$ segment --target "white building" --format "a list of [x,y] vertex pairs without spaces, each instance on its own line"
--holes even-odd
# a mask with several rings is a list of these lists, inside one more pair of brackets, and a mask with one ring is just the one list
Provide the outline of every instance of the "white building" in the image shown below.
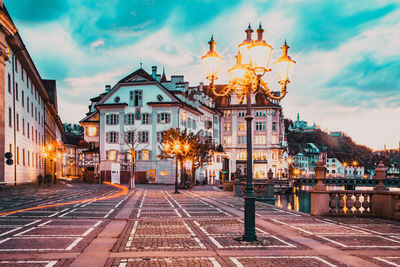
[[360,166],[355,166],[349,165],[345,163],[340,162],[337,158],[328,158],[326,163],[327,171],[327,176],[335,178],[336,177],[364,177],[365,173],[365,168]]
[[[115,86],[105,86],[107,91],[92,99],[87,116],[80,122],[84,129],[84,139],[94,149],[99,147],[100,163],[99,171],[103,180],[111,180],[111,169],[119,166],[121,183],[127,183],[131,175],[131,144],[132,137],[135,141],[135,147],[136,175],[157,183],[173,183],[175,179],[175,163],[170,160],[161,160],[157,158],[159,151],[158,147],[162,137],[162,133],[170,128],[184,128],[191,132],[201,132],[201,138],[207,138],[218,146],[220,141],[219,118],[222,114],[217,111],[211,98],[200,92],[197,87],[190,88],[182,76],[171,76],[171,80],[167,80],[165,75],[157,74],[157,68],[153,66],[151,75],[141,68],[119,81]],[[203,177],[208,177],[209,171],[205,169],[200,171]]]
[[345,168],[340,161],[336,158],[328,158],[327,161],[326,165],[327,169],[327,176],[330,177],[343,177],[345,174]]
[[45,162],[42,156],[43,146],[47,143],[53,143],[55,139],[61,143],[62,124],[57,114],[57,94],[54,81],[42,80],[21,38],[2,1],[0,1],[0,72],[0,149],[3,153],[12,152],[13,165],[6,165],[4,160],[0,160],[0,183],[13,184],[31,182],[36,181],[37,175],[46,173],[53,174],[55,167],[57,172],[61,175],[61,159],[54,164],[53,160]]

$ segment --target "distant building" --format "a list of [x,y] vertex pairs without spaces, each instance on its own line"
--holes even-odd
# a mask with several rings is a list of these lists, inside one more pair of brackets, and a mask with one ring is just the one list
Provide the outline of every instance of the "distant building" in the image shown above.
[[297,120],[293,122],[293,124],[289,126],[288,130],[294,132],[302,132],[315,131],[317,128],[315,122],[314,122],[313,126],[308,126],[308,123],[305,121],[301,121],[300,119],[299,112],[297,115]]
[[356,166],[348,165],[339,161],[337,158],[328,158],[326,163],[327,171],[327,176],[330,177],[350,177],[348,178],[355,177],[364,177],[365,173],[365,168],[360,166]]
[[78,158],[78,145],[83,136],[79,135],[75,135],[70,133],[65,133],[63,134],[63,138],[65,149],[65,153],[63,154],[63,158],[62,162],[63,164],[62,176],[65,177],[78,177],[79,175]]
[[327,173],[326,173],[328,177],[339,177],[344,176],[345,172],[345,169],[341,162],[336,158],[328,158],[326,164],[327,169]]
[[293,163],[293,167],[300,169],[300,173],[303,175],[311,175],[315,174],[314,168],[316,167],[318,161],[322,161],[325,165],[327,157],[326,148],[323,146],[319,147],[312,143],[308,143],[304,144],[291,144],[289,148],[289,152],[292,157]]
[[330,136],[335,137],[342,137],[343,136],[343,132],[339,131],[333,131],[329,133]]

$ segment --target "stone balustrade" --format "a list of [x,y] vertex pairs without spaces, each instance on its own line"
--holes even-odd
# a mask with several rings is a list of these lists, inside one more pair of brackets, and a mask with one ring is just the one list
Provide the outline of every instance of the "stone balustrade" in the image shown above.
[[325,168],[322,163],[319,163],[316,168],[316,177],[317,183],[314,189],[311,193],[311,215],[326,216],[368,216],[392,219],[400,220],[400,192],[389,191],[389,189],[385,186],[386,174],[386,168],[381,162],[375,171],[377,184],[372,191],[348,190],[327,190],[327,186],[322,183],[325,178]]
[[356,215],[370,215],[371,211],[370,206],[371,193],[363,191],[336,191],[332,192],[329,192],[329,215],[349,215],[351,216]]

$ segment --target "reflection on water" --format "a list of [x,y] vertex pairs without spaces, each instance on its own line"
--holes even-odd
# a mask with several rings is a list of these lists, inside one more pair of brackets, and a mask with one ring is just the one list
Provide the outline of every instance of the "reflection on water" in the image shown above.
[[303,186],[301,187],[294,187],[292,191],[287,191],[275,194],[275,198],[276,198],[274,205],[283,208],[287,208],[287,209],[310,213],[311,209],[311,194],[309,190],[310,189]]

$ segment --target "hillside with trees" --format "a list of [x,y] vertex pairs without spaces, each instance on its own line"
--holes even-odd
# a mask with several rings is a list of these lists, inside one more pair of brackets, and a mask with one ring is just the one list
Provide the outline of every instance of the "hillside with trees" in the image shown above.
[[[354,160],[358,161],[360,166],[364,166],[368,169],[374,169],[381,159],[385,165],[388,166],[394,163],[397,167],[399,160],[399,151],[393,149],[384,151],[374,151],[370,148],[366,146],[357,144],[353,141],[351,137],[345,134],[338,136],[331,136],[327,133],[319,129],[311,132],[291,132],[287,131],[287,140],[290,148],[295,144],[315,143],[318,146],[324,146],[327,150],[327,156],[330,158],[336,158],[342,162],[350,162]],[[285,127],[287,130],[292,121],[285,118]],[[289,153],[296,153],[296,151],[289,151]]]

